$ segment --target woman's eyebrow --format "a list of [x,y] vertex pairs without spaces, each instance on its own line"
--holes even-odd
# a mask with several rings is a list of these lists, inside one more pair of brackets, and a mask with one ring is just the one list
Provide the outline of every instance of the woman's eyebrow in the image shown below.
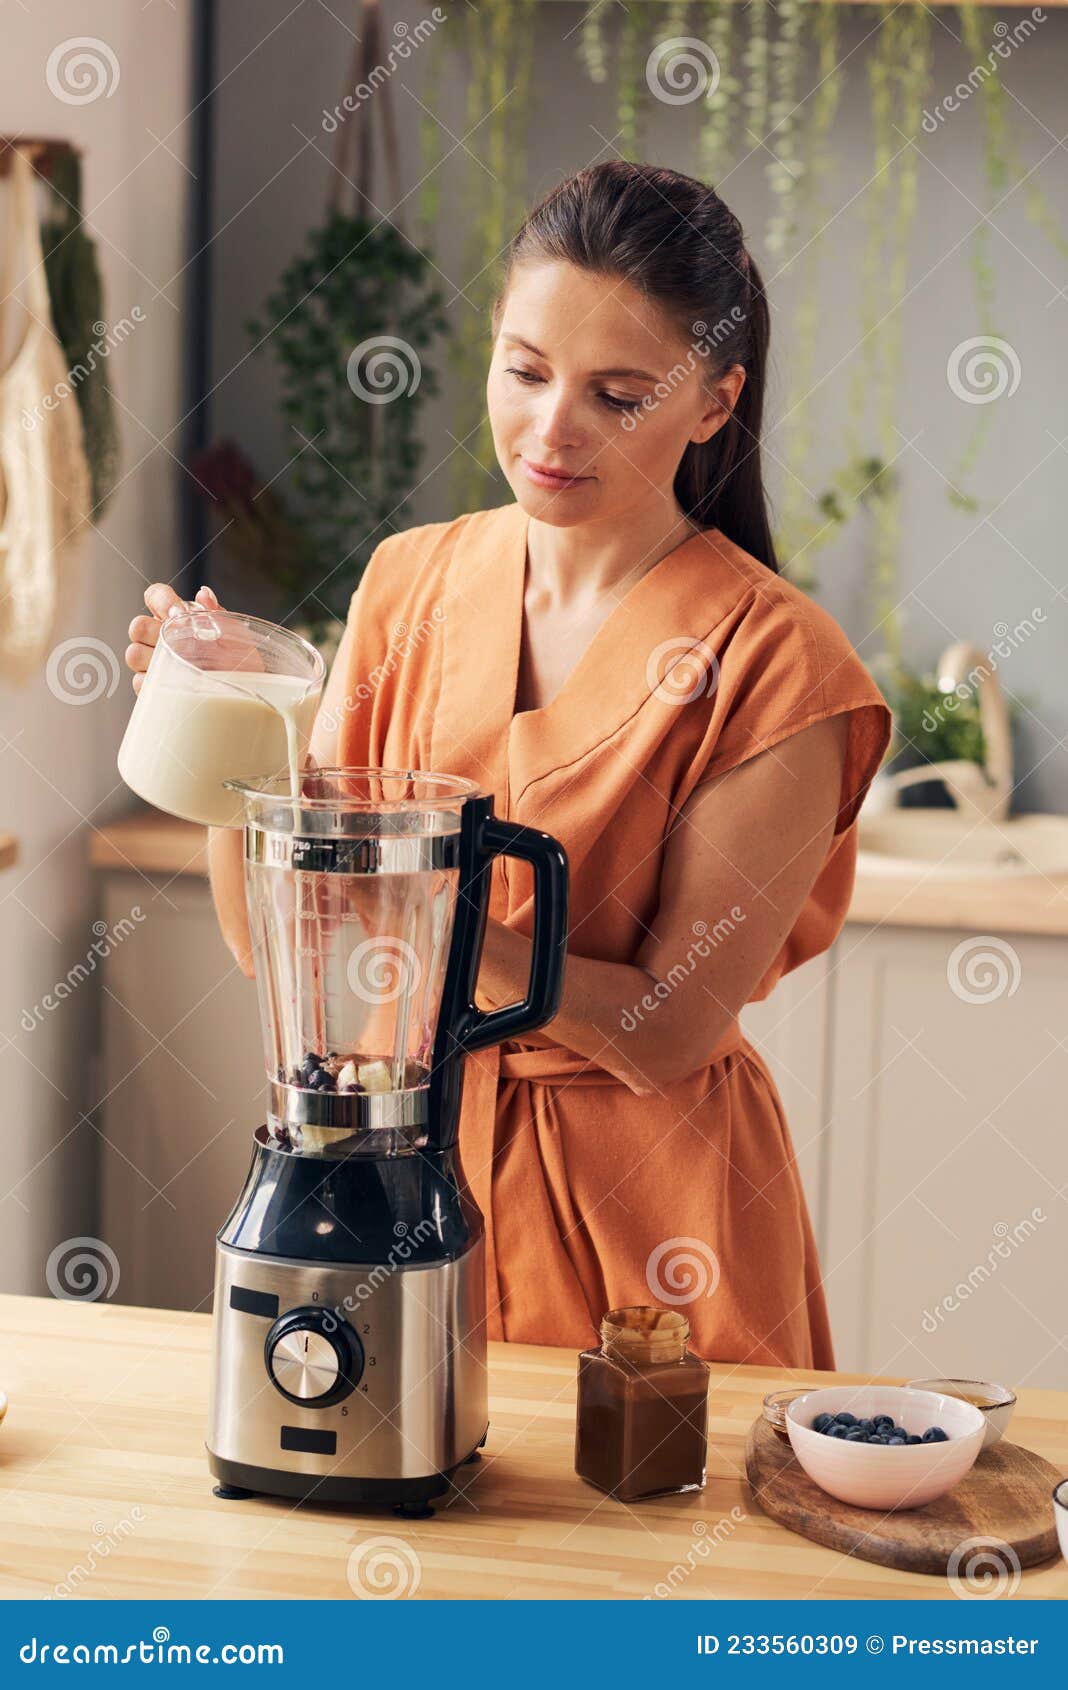
[[[661,378],[654,374],[640,369],[627,367],[615,367],[591,372],[591,376],[599,378],[608,377],[630,377],[655,382]],[[502,338],[526,349],[536,356],[543,358],[547,356],[532,343],[513,333],[504,330]]]

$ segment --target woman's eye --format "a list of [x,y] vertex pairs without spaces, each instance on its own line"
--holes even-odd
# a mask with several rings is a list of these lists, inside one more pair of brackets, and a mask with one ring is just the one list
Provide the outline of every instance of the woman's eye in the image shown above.
[[[602,392],[598,397],[612,409],[619,412],[631,412],[639,410],[644,402],[640,399],[628,399]],[[504,372],[512,375],[525,384],[532,384],[541,382],[545,379],[533,372],[525,371],[515,367],[507,366]]]

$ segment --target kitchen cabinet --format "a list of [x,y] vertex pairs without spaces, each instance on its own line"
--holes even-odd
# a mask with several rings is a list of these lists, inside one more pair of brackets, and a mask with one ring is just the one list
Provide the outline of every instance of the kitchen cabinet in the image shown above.
[[113,933],[124,918],[133,929],[111,951],[103,967],[102,1060],[99,1163],[100,1237],[116,1255],[120,1274],[116,1301],[169,1308],[210,1309],[216,1234],[237,1195],[251,1156],[250,1134],[262,1119],[263,1063],[254,985],[239,972],[220,938],[206,878],[192,874],[147,880],[140,874],[114,872],[102,876],[102,918]]
[[1068,1349],[1064,1308],[1067,1169],[1064,1098],[1068,1095],[1068,941],[1031,935],[909,929],[849,923],[833,949],[834,1005],[830,1034],[826,1211],[823,1256],[839,1364],[876,1373],[993,1378],[1008,1385],[1068,1386]]

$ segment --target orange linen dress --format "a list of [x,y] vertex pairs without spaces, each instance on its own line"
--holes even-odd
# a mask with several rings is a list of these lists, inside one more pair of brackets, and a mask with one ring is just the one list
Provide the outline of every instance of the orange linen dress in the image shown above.
[[[513,504],[390,536],[376,550],[349,609],[355,647],[338,738],[341,763],[440,771],[473,779],[494,796],[497,814],[555,834],[570,856],[570,950],[586,957],[630,964],[656,918],[661,861],[669,825],[695,788],[820,719],[848,712],[849,732],[840,811],[824,865],[782,949],[751,996],[762,999],[782,975],[831,945],[844,922],[855,873],[857,812],[890,740],[891,712],[839,625],[810,598],[711,529],[685,540],[626,591],[548,707],[514,714],[523,618],[528,515]],[[586,1347],[608,1308],[654,1301],[680,1307],[690,1321],[693,1347],[709,1360],[833,1368],[832,1341],[812,1228],[779,1095],[763,1060],[734,1025],[697,1070],[657,1095],[638,1095],[595,1063],[555,1043],[551,1025],[521,1042],[477,1053],[466,1064],[459,1146],[466,1178],[487,1222],[488,1334],[513,1341]],[[529,865],[499,857],[492,868],[490,917],[529,937],[532,895]]]

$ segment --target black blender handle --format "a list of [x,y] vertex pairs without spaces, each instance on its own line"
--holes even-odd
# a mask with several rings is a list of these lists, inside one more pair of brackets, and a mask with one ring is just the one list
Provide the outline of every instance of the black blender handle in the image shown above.
[[531,964],[526,995],[521,1001],[487,1012],[470,1003],[456,1041],[466,1053],[512,1039],[541,1027],[556,1015],[562,994],[568,925],[568,859],[562,844],[547,833],[489,815],[481,826],[480,849],[491,857],[503,853],[531,863],[534,879],[534,904]]

